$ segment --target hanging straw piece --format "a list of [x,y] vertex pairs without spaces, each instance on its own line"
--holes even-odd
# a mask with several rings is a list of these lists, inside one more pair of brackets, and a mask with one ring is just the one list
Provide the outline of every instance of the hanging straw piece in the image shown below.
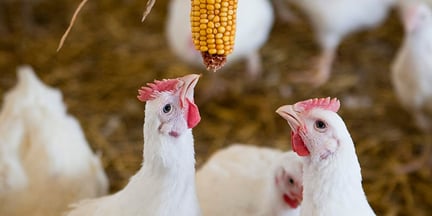
[[74,13],[69,25],[67,29],[63,35],[60,41],[59,45],[57,49],[57,52],[61,49],[64,43],[64,42],[68,35],[72,27],[73,26],[78,14],[82,8],[88,0],[82,0],[82,1],[77,8]]
[[157,0],[148,0],[146,6],[146,8],[143,14],[142,20],[140,21],[144,22],[144,21],[149,13],[150,13],[156,1]]

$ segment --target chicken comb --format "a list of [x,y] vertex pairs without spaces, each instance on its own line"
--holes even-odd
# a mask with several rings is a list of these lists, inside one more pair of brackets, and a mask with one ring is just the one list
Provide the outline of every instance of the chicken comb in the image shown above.
[[336,112],[338,111],[340,107],[340,103],[338,99],[336,98],[330,99],[332,98],[329,97],[325,98],[319,98],[311,99],[299,102],[298,102],[293,106],[307,112],[314,108],[319,108]]
[[137,98],[141,101],[143,102],[154,99],[156,96],[156,94],[161,92],[168,91],[174,91],[178,89],[177,85],[179,81],[178,79],[165,79],[160,81],[156,80],[152,83],[147,83],[147,86],[143,86],[138,90],[138,94]]

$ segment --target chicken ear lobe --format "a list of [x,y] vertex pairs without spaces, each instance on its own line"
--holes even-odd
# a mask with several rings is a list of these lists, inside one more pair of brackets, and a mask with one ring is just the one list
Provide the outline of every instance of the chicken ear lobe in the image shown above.
[[336,151],[338,147],[338,143],[334,142],[328,142],[324,144],[319,151],[319,155],[321,160],[325,160],[326,159],[331,155],[333,155]]

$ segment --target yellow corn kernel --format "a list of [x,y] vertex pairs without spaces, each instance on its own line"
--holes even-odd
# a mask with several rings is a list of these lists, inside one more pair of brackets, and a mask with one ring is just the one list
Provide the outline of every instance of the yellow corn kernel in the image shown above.
[[238,0],[191,0],[191,8],[190,19],[193,42],[196,49],[202,52],[203,59],[208,69],[216,70],[223,66],[226,61],[226,56],[232,53],[234,45],[236,26],[236,18],[237,4]]

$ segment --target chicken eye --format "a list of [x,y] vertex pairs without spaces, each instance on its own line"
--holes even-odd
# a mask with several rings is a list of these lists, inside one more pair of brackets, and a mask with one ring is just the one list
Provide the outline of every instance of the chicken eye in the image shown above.
[[316,122],[315,120],[315,126],[317,129],[322,130],[326,129],[326,127],[327,127],[325,122],[321,120],[317,120]]
[[172,108],[171,104],[166,104],[163,108],[163,112],[165,113],[169,113],[172,109]]
[[292,186],[294,183],[294,182],[293,178],[289,178],[289,182]]

